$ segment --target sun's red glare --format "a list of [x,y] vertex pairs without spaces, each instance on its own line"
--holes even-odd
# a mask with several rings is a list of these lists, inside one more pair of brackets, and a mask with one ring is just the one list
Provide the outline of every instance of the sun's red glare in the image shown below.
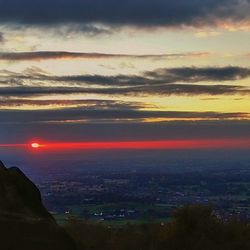
[[37,143],[33,143],[32,142],[31,147],[36,149],[40,147],[41,146]]
[[153,149],[157,150],[168,149],[238,149],[245,149],[250,147],[250,139],[246,138],[247,139],[206,139],[174,140],[152,141],[98,141],[90,142],[92,141],[78,142],[51,142],[44,144],[40,144],[34,141],[31,145],[32,148],[35,149],[41,148],[45,150],[75,150],[79,149],[86,150],[95,150],[99,149],[103,150],[130,149]]
[[245,149],[250,148],[250,138],[241,139],[243,138],[236,139],[232,139],[200,139],[174,140],[152,141],[100,141],[68,142],[48,142],[44,143],[32,142],[28,144],[0,144],[0,147],[21,147],[28,146],[33,149],[39,149],[52,151],[57,150],[63,151],[66,150],[115,150],[119,149],[130,150],[135,149],[146,150],[150,149],[154,150],[189,149]]

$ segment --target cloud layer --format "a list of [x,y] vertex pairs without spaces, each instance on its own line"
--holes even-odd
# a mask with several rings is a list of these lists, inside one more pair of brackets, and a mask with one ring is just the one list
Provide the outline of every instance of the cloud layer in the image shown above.
[[112,95],[167,95],[191,95],[237,95],[235,94],[244,95],[250,95],[250,89],[242,86],[226,85],[209,85],[187,84],[169,84],[167,85],[154,86],[132,87],[120,88],[116,87],[108,88],[68,87],[14,87],[0,88],[0,95],[5,96],[17,97],[26,96],[58,95],[77,94],[89,94]]
[[[249,87],[234,84],[218,84],[227,81],[234,81],[245,79],[250,76],[250,68],[227,66],[229,67],[202,67],[164,68],[143,72],[139,75],[116,75],[112,76],[96,75],[69,75],[63,76],[49,75],[39,69],[33,68],[23,73],[16,73],[8,71],[0,71],[0,83],[5,86],[0,87],[0,95],[5,96],[31,96],[57,94],[89,94],[112,95],[232,95],[236,94],[245,95],[249,95],[250,91]],[[207,83],[212,82],[212,84]]]
[[109,0],[73,0],[69,1],[53,0],[25,0],[21,1],[17,0],[0,0],[0,22],[21,23],[32,25],[39,25],[71,23],[99,23],[120,26],[118,25],[147,26],[181,26],[185,25],[190,26],[213,25],[217,22],[229,20],[232,22],[249,21],[249,10],[250,4],[249,0],[193,0],[129,0],[125,1]]
[[191,119],[203,119],[207,120],[212,119],[227,119],[244,118],[250,115],[245,113],[230,113],[208,112],[189,112],[167,111],[149,111],[139,110],[133,107],[122,109],[118,107],[114,109],[99,109],[101,108],[93,109],[75,108],[48,110],[0,110],[0,123],[39,123],[46,122],[44,123],[57,122],[71,122],[76,123],[80,121],[83,122],[88,122],[107,121],[112,122],[116,121],[124,123],[127,119],[128,122],[138,121],[146,119],[157,119],[161,118],[170,119]]

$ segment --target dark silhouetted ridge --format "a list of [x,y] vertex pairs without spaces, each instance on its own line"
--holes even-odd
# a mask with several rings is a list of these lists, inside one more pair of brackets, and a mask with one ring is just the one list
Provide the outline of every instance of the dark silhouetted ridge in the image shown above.
[[6,168],[0,160],[0,249],[3,250],[59,250],[74,250],[75,248],[71,239],[65,231],[57,225],[54,219],[42,204],[41,196],[40,192],[33,182],[28,179],[21,170],[15,167],[10,168]]

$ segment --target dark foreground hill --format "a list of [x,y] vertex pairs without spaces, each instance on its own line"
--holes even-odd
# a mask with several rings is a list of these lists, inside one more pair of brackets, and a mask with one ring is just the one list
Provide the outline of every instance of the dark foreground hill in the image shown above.
[[0,160],[0,249],[3,250],[75,250],[74,244],[71,238],[62,228],[58,226],[53,218],[44,207],[41,201],[41,196],[39,191],[35,185],[17,168],[6,168]]

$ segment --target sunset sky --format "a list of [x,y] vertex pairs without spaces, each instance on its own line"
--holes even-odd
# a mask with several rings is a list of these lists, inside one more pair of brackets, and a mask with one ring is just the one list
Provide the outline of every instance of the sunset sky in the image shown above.
[[230,140],[250,140],[250,0],[59,0],[0,0],[0,144],[30,142],[34,140],[74,142],[79,141],[126,141],[193,140],[221,139],[230,144]]

